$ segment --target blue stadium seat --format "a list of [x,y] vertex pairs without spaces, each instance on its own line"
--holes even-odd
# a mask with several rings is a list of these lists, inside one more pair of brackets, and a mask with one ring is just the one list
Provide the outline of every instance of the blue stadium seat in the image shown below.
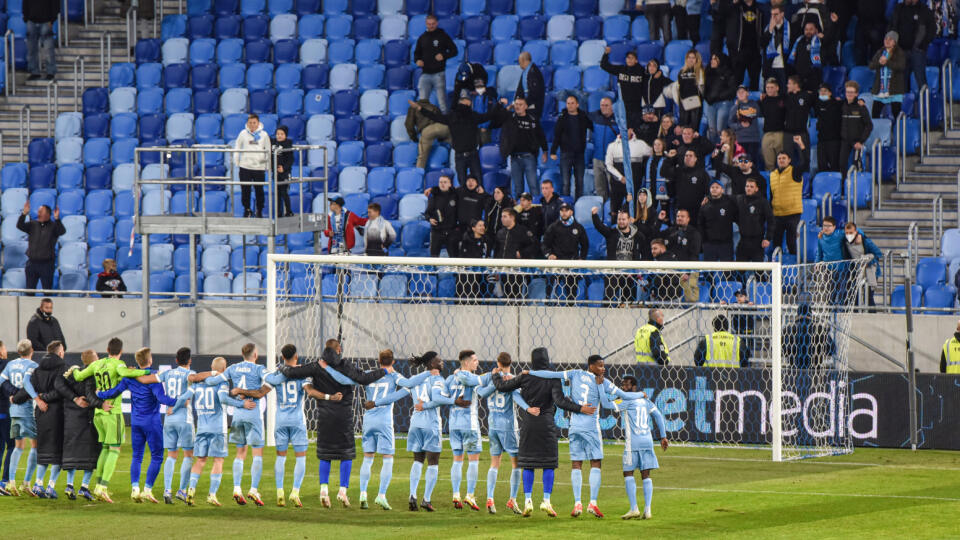
[[244,58],[247,65],[258,63],[265,63],[270,62],[272,49],[272,44],[268,39],[262,38],[260,39],[250,40],[245,43],[244,52]]
[[359,107],[359,96],[355,90],[342,90],[334,93],[331,104],[334,115],[338,117],[357,115]]
[[372,167],[388,167],[392,166],[392,153],[393,147],[391,143],[387,142],[380,142],[367,145],[365,152],[367,166]]
[[93,139],[88,139],[84,144],[83,152],[84,164],[86,166],[102,165],[108,163],[110,156],[110,139],[106,138],[95,138]]
[[336,142],[341,143],[347,141],[356,140],[360,138],[362,123],[361,119],[356,117],[344,117],[342,118],[338,118],[335,123]]
[[[86,187],[87,190],[100,189],[111,189],[112,166],[108,165],[98,165],[100,166],[87,167],[85,171]],[[59,187],[61,192],[65,191],[64,187]]]
[[250,112],[261,115],[274,114],[275,112],[276,92],[272,89],[266,89],[264,90],[256,90],[251,92],[249,101],[250,105]]
[[246,86],[251,91],[267,89],[273,87],[274,67],[270,64],[256,64],[249,67],[246,74]]
[[248,92],[247,88],[231,88],[226,90],[221,94],[220,107],[220,112],[225,118],[229,115],[243,113],[247,111]]
[[263,13],[266,11],[266,0],[241,0],[240,13],[244,16],[255,15]]
[[163,111],[164,97],[164,91],[160,88],[147,88],[141,90],[137,98],[137,114],[141,117],[145,115],[161,113]]
[[344,167],[361,164],[363,160],[364,146],[361,141],[346,141],[338,144],[337,153],[337,162],[339,166]]
[[574,205],[575,216],[578,222],[587,227],[592,227],[592,208],[594,207],[603,208],[603,198],[596,196],[583,196],[578,199]]
[[222,126],[223,132],[223,138],[227,140],[234,140],[239,132],[242,131],[247,120],[247,114],[243,113],[239,113],[226,116],[225,115]]
[[241,63],[243,58],[243,40],[238,38],[228,38],[220,41],[217,46],[216,53],[216,61],[220,66],[224,66],[232,64]]
[[246,41],[261,39],[267,37],[269,29],[269,17],[261,13],[249,15],[244,18],[242,31],[243,35],[243,40]]
[[166,136],[167,140],[193,139],[194,114],[190,113],[177,113],[169,116],[166,123]]
[[[957,288],[952,285],[941,285],[933,285],[925,290],[923,296],[923,307],[930,308],[948,309],[952,310],[956,307],[957,295]],[[947,315],[952,315],[955,313],[949,312],[936,313],[936,314]]]
[[173,194],[168,190],[156,190],[144,193],[142,201],[141,213],[146,216],[167,214],[170,210],[170,202]]
[[473,63],[477,63],[485,65],[493,63],[493,41],[485,40],[471,43],[467,45],[465,56],[466,61]]
[[232,277],[227,273],[219,273],[216,275],[209,275],[205,272],[205,278],[203,282],[203,290],[205,294],[226,295],[232,293]]
[[45,205],[52,209],[56,207],[57,190],[48,188],[46,189],[38,189],[34,190],[30,193],[29,200],[31,206],[30,215],[30,219],[37,219],[38,210],[41,206]]
[[[6,282],[8,276],[14,268],[18,268],[22,269],[26,264],[27,260],[26,253],[28,243],[25,241],[19,242],[5,243],[2,250],[3,258],[4,280]],[[25,288],[25,283],[24,285],[18,288]]]
[[840,200],[840,196],[842,185],[841,174],[837,172],[821,172],[814,177],[812,183],[812,196],[818,202],[822,200],[825,194],[831,193],[834,201]]
[[615,15],[604,18],[603,27],[603,38],[609,44],[611,44],[627,40],[630,30],[630,18],[625,15]]
[[574,37],[574,32],[575,18],[571,15],[552,15],[554,16],[547,15],[549,18],[546,31],[547,38],[551,41],[572,40]]
[[191,42],[189,51],[190,65],[193,66],[210,63],[215,61],[217,41],[211,38],[196,39]]
[[395,166],[400,168],[409,167],[414,167],[417,161],[418,151],[417,143],[410,142],[408,143],[402,143],[394,147],[393,161]]
[[601,40],[589,40],[584,42],[579,46],[578,55],[578,61],[581,67],[595,66],[599,66],[602,57],[604,53],[605,43]]
[[214,24],[213,37],[217,40],[239,38],[241,30],[242,18],[234,14],[217,17]]
[[923,289],[927,289],[933,286],[946,284],[947,259],[943,257],[928,257],[919,259],[916,268],[916,284],[920,285]]
[[370,116],[363,119],[363,137],[365,142],[370,143],[382,141],[386,139],[390,129],[390,124],[384,116]]
[[29,171],[27,163],[9,163],[4,165],[0,174],[0,191],[12,188],[23,188],[27,186],[27,180]]
[[554,87],[558,89],[579,89],[581,85],[581,75],[580,68],[574,65],[566,65],[568,66],[558,67],[554,74]]
[[300,61],[303,66],[326,63],[328,58],[328,43],[326,39],[320,39],[316,38],[304,41],[300,48]]
[[90,191],[87,195],[85,201],[85,213],[88,219],[110,216],[113,212],[113,193],[109,190],[103,189]]
[[212,0],[187,0],[187,15],[196,15],[212,12]]
[[856,81],[860,86],[862,92],[866,92],[872,87],[874,78],[874,72],[865,66],[856,66],[849,72],[848,76],[849,80]]
[[[298,34],[301,41],[324,37],[324,17],[319,11],[302,14],[299,20],[298,29]],[[307,4],[308,2],[302,0],[298,2],[298,6]]]
[[362,92],[370,90],[377,90],[383,87],[383,83],[385,74],[385,67],[382,65],[367,65],[359,68],[357,79],[358,85],[358,89]]
[[517,15],[500,15],[495,17],[490,26],[490,39],[496,42],[515,39],[519,20]]
[[[132,217],[134,212],[134,199],[131,191],[121,191],[116,193],[114,211],[118,219],[127,218]],[[90,194],[88,194],[86,209],[89,217],[90,207]],[[126,237],[119,234],[116,235],[122,238]]]
[[274,62],[279,65],[295,64],[299,62],[299,53],[300,43],[296,38],[279,40],[274,44]]
[[169,213],[173,215],[192,215],[199,210],[199,194],[193,191],[188,198],[186,191],[178,191],[172,195],[170,200]]
[[[905,307],[905,289],[904,285],[899,285],[894,287],[890,300],[890,307]],[[923,294],[922,288],[918,285],[911,285],[911,303],[913,308],[919,308],[921,305]],[[902,310],[899,311],[895,310],[894,313],[902,313]]]
[[664,63],[665,63],[671,66],[678,65],[682,65],[686,54],[694,45],[688,40],[674,40],[667,44],[664,51]]
[[162,137],[165,126],[165,117],[161,114],[140,115],[140,139],[143,143],[156,141]]
[[68,137],[56,142],[56,164],[61,165],[69,163],[81,163],[82,159],[83,139],[79,137]]
[[399,39],[395,40],[385,41],[383,45],[383,54],[385,66],[389,68],[403,66],[407,66],[410,62],[410,44],[405,40]]
[[960,229],[946,229],[941,240],[940,252],[942,256],[950,260],[960,259]]
[[372,169],[366,177],[366,190],[371,196],[376,197],[381,195],[385,195],[393,193],[396,174],[395,170],[391,167],[381,167]]
[[352,63],[355,57],[356,41],[352,39],[342,39],[329,42],[327,52],[329,63],[334,65]]
[[339,178],[339,189],[343,194],[360,193],[366,191],[366,168],[358,166],[346,166],[340,171]]
[[28,190],[25,188],[6,188],[2,190],[2,195],[0,195],[0,211],[4,217],[10,216],[18,217],[21,212],[24,205],[28,200]]
[[385,73],[385,87],[389,93],[400,90],[406,90],[412,88],[412,71],[410,67],[406,66],[398,66],[387,69]]
[[[380,25],[380,40],[386,41],[400,39],[407,39],[407,30],[408,20],[405,15],[396,14],[384,16],[381,20]],[[459,32],[449,33],[453,37],[459,36]],[[458,27],[459,25],[459,19],[456,19]]]
[[207,89],[202,89],[194,91],[194,104],[193,111],[195,115],[215,113],[219,111],[220,91],[216,88],[211,88]]
[[634,41],[647,41],[651,39],[648,22],[645,17],[636,17],[631,24],[631,36]]
[[134,87],[136,79],[136,66],[132,63],[116,63],[111,66],[109,73],[109,89],[111,92],[117,88],[122,87]]
[[[426,210],[428,201],[426,196],[421,193],[408,193],[402,197],[399,203],[399,218],[401,222],[406,223],[412,221],[420,220]],[[409,255],[409,250],[404,242],[404,249]],[[405,233],[406,227],[403,228]]]
[[55,137],[57,141],[69,137],[78,137],[82,136],[83,118],[83,114],[78,112],[74,113],[60,113],[57,117],[55,124]]
[[146,89],[152,89],[162,86],[162,65],[158,63],[144,63],[137,67],[136,83],[138,91],[142,91]]
[[603,92],[610,89],[611,76],[597,65],[584,68],[582,82],[583,90],[590,93],[599,92]]
[[185,64],[172,64],[164,66],[163,79],[164,88],[168,90],[174,88],[187,87],[188,85],[190,68],[189,65],[184,63]]
[[164,66],[172,64],[177,64],[186,63],[189,58],[189,41],[185,38],[174,38],[164,41],[162,47],[162,62]]
[[299,64],[284,64],[278,66],[274,74],[275,82],[275,87],[279,90],[287,90],[300,88],[300,84],[302,68]]
[[[72,242],[61,245],[58,255],[58,267],[61,272],[69,271],[86,272],[87,268],[87,252],[88,248],[86,242]],[[86,275],[84,275],[84,284],[86,281]]]
[[50,188],[54,187],[57,168],[56,164],[48,163],[34,165],[30,169],[28,186],[31,190]]
[[187,21],[186,36],[189,40],[193,41],[205,38],[210,38],[213,34],[213,29],[214,17],[210,14],[203,14],[199,15],[190,16]]
[[357,43],[355,53],[356,62],[360,66],[374,65],[382,63],[382,42],[378,39],[365,39]]
[[534,39],[530,40],[525,40],[523,50],[529,52],[530,52],[533,62],[540,66],[546,65],[549,55],[549,50],[550,42],[538,39]]
[[161,25],[161,36],[164,41],[174,38],[185,37],[186,33],[187,18],[186,15],[178,14],[164,15]]
[[328,40],[344,39],[350,37],[353,33],[353,18],[351,15],[339,14],[333,14],[327,17],[325,25],[325,35]]
[[242,88],[245,86],[246,74],[246,66],[243,64],[229,64],[221,67],[219,71],[219,87],[222,92],[232,88]]
[[109,95],[107,89],[103,88],[87,88],[82,95],[82,111],[84,115],[101,113],[105,113],[109,112]]
[[71,163],[62,165],[58,167],[56,178],[56,183],[59,189],[70,189],[83,187],[83,181],[84,171],[83,166],[78,163]]
[[594,16],[578,17],[576,18],[574,30],[574,38],[578,41],[598,40],[602,38],[603,28],[603,20],[599,17]]
[[401,116],[390,119],[390,140],[395,146],[402,143],[411,141],[411,140],[405,126],[405,118]]
[[[326,89],[328,87],[329,73],[329,66],[325,65],[309,65],[304,68],[301,75],[302,84],[304,89],[308,91],[308,95],[313,94],[313,101],[325,101],[327,109],[329,111],[330,91]],[[310,108],[309,106],[305,103],[305,107]]]
[[[28,162],[32,165],[38,165],[52,162],[54,160],[55,144],[53,138],[34,138],[28,145]],[[85,129],[95,133],[99,133],[108,131],[108,126],[109,116],[101,114],[87,116],[91,128],[87,128],[87,119],[85,119]]]
[[188,88],[177,88],[167,91],[165,98],[165,114],[169,115],[186,112],[192,110],[192,90]]
[[[58,244],[62,245],[66,243],[87,241],[88,234],[87,229],[87,220],[85,216],[81,215],[73,215],[69,216],[62,216],[61,221],[66,232],[57,239]],[[0,233],[0,241],[4,242],[27,241],[27,236],[15,228],[16,220],[7,220],[2,226],[2,233]],[[110,235],[112,238],[112,229],[113,225],[111,219],[107,218],[110,222],[111,231]]]
[[127,190],[132,190],[136,171],[134,163],[124,163],[114,167],[112,174],[112,189],[116,192]]
[[274,16],[271,20],[269,28],[270,35],[270,39],[275,42],[284,39],[294,39],[297,35],[297,15],[290,13],[282,13]]
[[159,39],[141,39],[136,42],[134,54],[137,65],[160,62],[161,58],[161,47],[162,41]]
[[423,190],[423,181],[424,173],[422,169],[408,168],[399,171],[396,176],[396,191],[398,195],[404,195],[412,193],[421,193]]
[[360,115],[363,117],[387,115],[388,109],[388,94],[386,90],[374,89],[363,92],[359,103]]
[[487,40],[489,36],[491,21],[488,16],[480,15],[465,18],[463,22],[463,37],[467,43]]
[[544,38],[545,30],[545,22],[544,18],[538,15],[531,15],[520,19],[518,23],[517,30],[518,38],[525,42],[532,40],[539,40]]
[[206,63],[207,64],[195,65],[191,71],[191,86],[194,90],[216,88],[219,69],[216,64]]
[[330,72],[329,88],[335,92],[342,90],[351,90],[356,88],[357,68],[356,64],[335,64]]
[[408,90],[406,91],[399,91],[391,93],[388,99],[388,108],[390,117],[394,118],[406,115],[409,105],[408,101],[416,99],[416,93],[412,90]]
[[303,111],[303,91],[298,89],[293,90],[286,90],[279,93],[277,97],[277,111],[280,116],[300,115]]
[[310,116],[307,122],[306,132],[306,136],[309,144],[317,144],[322,141],[333,139],[335,122],[333,115],[318,114]]
[[[91,247],[106,245],[113,247],[116,239],[115,234],[115,222],[112,216],[90,219],[86,226],[86,240]],[[77,219],[82,216],[72,216],[73,219]],[[129,238],[123,238],[124,242]],[[90,266],[91,269],[96,267]]]

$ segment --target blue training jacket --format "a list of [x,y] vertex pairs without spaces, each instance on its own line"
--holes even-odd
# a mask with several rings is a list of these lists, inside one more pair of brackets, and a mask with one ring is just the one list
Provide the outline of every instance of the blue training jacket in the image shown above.
[[[117,386],[105,391],[98,392],[97,396],[101,399],[107,399],[114,398],[128,389],[131,393],[132,412],[131,419],[131,425],[146,425],[154,421],[159,414],[159,408],[161,404],[171,407],[176,406],[179,402],[165,394],[162,384],[157,383],[151,384],[143,384],[133,378],[124,378]],[[186,393],[181,399],[187,398]]]

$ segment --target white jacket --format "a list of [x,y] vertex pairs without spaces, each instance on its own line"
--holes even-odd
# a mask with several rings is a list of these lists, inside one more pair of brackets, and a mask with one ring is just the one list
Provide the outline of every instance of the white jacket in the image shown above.
[[270,168],[270,160],[271,140],[261,123],[256,130],[259,137],[259,141],[255,141],[253,135],[246,128],[241,131],[235,142],[235,148],[239,150],[260,150],[260,152],[250,152],[234,153],[233,163],[246,170],[265,171]]
[[365,239],[367,245],[376,244],[381,244],[387,246],[394,243],[396,239],[396,234],[395,230],[390,222],[381,216],[373,220],[369,220],[365,226]]
[[[614,163],[618,162],[622,164],[623,160],[623,150],[620,136],[608,145],[605,158],[605,165],[610,174],[619,180],[623,177],[622,173],[615,168]],[[646,157],[652,156],[652,148],[644,141],[635,137],[629,141],[630,158],[632,163],[640,162]]]

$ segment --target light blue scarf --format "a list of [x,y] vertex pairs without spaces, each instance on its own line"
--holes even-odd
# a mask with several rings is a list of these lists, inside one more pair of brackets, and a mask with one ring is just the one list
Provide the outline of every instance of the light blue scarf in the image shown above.
[[[821,65],[821,45],[819,37],[815,36],[811,39],[810,54],[810,61],[813,66],[818,67]],[[794,43],[789,56],[789,61],[791,64],[795,63],[797,49],[800,42],[805,36],[801,35]]]
[[[772,34],[771,39],[767,46],[766,55],[768,59],[774,58],[780,54],[778,48],[787,43],[789,38],[789,21],[784,20],[782,27],[782,40],[779,44],[776,39],[776,29]],[[786,47],[782,48],[786,50]]]

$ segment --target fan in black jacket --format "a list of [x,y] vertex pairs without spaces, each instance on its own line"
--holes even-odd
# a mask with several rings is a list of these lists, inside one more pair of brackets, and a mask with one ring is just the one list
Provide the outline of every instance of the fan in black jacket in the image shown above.
[[509,196],[509,188],[504,186],[499,186],[494,188],[492,196],[488,201],[488,205],[485,216],[486,232],[492,246],[496,238],[498,232],[502,227],[501,215],[503,210],[507,208],[511,208],[515,205],[515,201]]
[[839,160],[841,131],[842,103],[840,99],[833,97],[833,90],[826,84],[822,84],[819,89],[819,95],[814,107],[814,111],[817,118],[817,133],[818,137],[817,152],[817,167],[819,171],[827,171],[838,172],[842,169]]
[[[506,259],[534,259],[539,257],[539,240],[525,227],[517,224],[518,214],[513,208],[505,208],[501,214],[502,226],[496,234],[495,258]],[[523,297],[523,286],[526,282],[526,276],[515,274],[504,274],[501,276],[503,295],[509,299],[517,299]]]
[[294,152],[292,151],[293,141],[289,139],[289,131],[287,127],[281,125],[276,130],[275,138],[273,141],[273,151],[275,152],[277,165],[277,217],[289,217],[294,216],[289,195],[289,186],[280,182],[289,182],[294,163]]
[[[459,258],[487,259],[491,253],[491,240],[487,233],[484,220],[474,220],[461,237],[459,248]],[[457,298],[463,301],[486,297],[487,286],[483,274],[478,272],[470,272],[465,268],[456,273],[456,288]]]
[[458,240],[458,194],[452,187],[452,179],[445,175],[440,177],[438,188],[430,188],[426,216],[431,224],[430,243],[430,257],[439,257],[442,249],[446,248],[449,256],[453,257],[457,256]]
[[[518,465],[523,469],[524,492],[527,499],[531,499],[534,473],[534,469],[544,469],[543,478],[544,495],[548,495],[552,492],[554,471],[558,466],[558,440],[559,430],[554,421],[556,408],[586,414],[594,414],[595,406],[580,406],[564,395],[559,379],[544,379],[527,374],[522,374],[506,381],[499,373],[495,373],[492,380],[497,390],[503,392],[511,392],[519,388],[522,396],[531,408],[539,409],[539,414],[535,416],[525,411],[519,411],[519,444]],[[533,370],[547,370],[551,369],[548,351],[544,348],[536,348],[531,353],[531,362]]]
[[708,184],[711,179],[694,150],[688,149],[685,154],[680,154],[675,151],[670,151],[672,155],[668,163],[664,167],[664,176],[671,180],[668,185],[668,189],[671,199],[675,199],[675,208],[687,210],[692,222],[696,222],[696,217],[707,191]]
[[736,250],[736,261],[764,262],[764,249],[769,246],[774,224],[772,207],[767,199],[759,192],[757,182],[752,178],[747,180],[744,194],[733,196],[737,206],[737,222],[740,233],[740,238]]
[[[585,167],[585,152],[588,139],[587,132],[594,127],[586,111],[579,108],[579,99],[572,94],[566,97],[566,107],[561,113],[555,125],[553,142],[550,148],[551,159],[557,160],[558,148],[561,152],[559,157],[562,186],[562,192],[575,198],[583,195],[583,182]],[[571,186],[571,172],[573,177],[573,185]]]
[[[345,491],[349,486],[349,478],[352,461],[356,455],[356,445],[354,435],[354,386],[341,385],[325,370],[326,365],[361,385],[370,384],[382,378],[387,371],[380,369],[363,372],[352,363],[343,359],[341,347],[337,340],[331,339],[326,342],[320,361],[294,367],[284,365],[278,366],[278,370],[288,379],[302,379],[311,378],[311,384],[306,387],[309,395],[317,399],[321,392],[328,398],[317,400],[314,414],[318,435],[316,454],[321,463],[321,471],[325,470],[329,477],[330,460],[340,460],[340,489],[345,500]],[[325,485],[328,479],[321,474],[320,482]],[[338,394],[342,395],[341,399],[329,399]]]
[[647,64],[647,72],[642,84],[643,98],[643,105],[650,106],[655,108],[659,117],[662,114],[666,106],[666,101],[664,95],[664,91],[673,81],[666,76],[661,70],[659,62],[655,59],[650,59]]
[[464,183],[468,173],[479,178],[483,173],[480,162],[478,148],[480,141],[480,125],[490,120],[495,114],[499,106],[485,113],[477,113],[472,110],[472,98],[467,90],[463,90],[458,99],[450,111],[444,114],[438,114],[412,101],[408,101],[410,107],[419,109],[421,114],[431,120],[448,126],[450,130],[452,146],[456,157],[456,169],[459,182]]
[[600,67],[606,72],[616,76],[619,87],[619,92],[622,97],[628,120],[635,116],[639,116],[643,102],[643,82],[647,72],[646,67],[638,63],[637,53],[633,50],[627,53],[625,59],[625,65],[612,65],[609,59],[611,48],[607,46],[600,62]]
[[702,247],[704,261],[733,261],[733,226],[737,218],[737,207],[734,201],[723,193],[723,186],[721,182],[715,179],[710,183],[709,190],[710,195],[707,201],[702,207],[698,215],[698,224],[703,242]]
[[[709,107],[705,110],[708,122],[708,139],[715,142],[719,140],[719,132],[725,128],[730,108],[735,97],[739,81],[730,65],[730,61],[728,57],[722,54],[712,54],[709,65],[705,68],[705,79],[704,100]],[[759,74],[759,57],[754,50],[751,54],[757,56],[757,71]]]
[[460,233],[468,231],[472,223],[477,220],[483,221],[484,212],[489,205],[490,195],[484,192],[483,188],[479,185],[478,178],[473,176],[468,176],[465,181],[464,185],[456,189],[457,201],[457,221]]
[[717,172],[726,176],[730,179],[730,189],[731,195],[736,196],[744,194],[747,180],[754,180],[759,190],[759,196],[766,198],[766,180],[754,166],[752,158],[747,154],[742,154],[736,158],[732,164],[726,164],[721,161],[717,162]]
[[[629,215],[624,211],[617,214],[617,227],[607,227],[600,218],[598,206],[591,209],[593,226],[605,239],[607,252],[606,259],[614,261],[634,261],[649,258],[649,243],[647,239],[637,226],[631,224]],[[636,276],[626,273],[621,274],[610,274],[604,276],[604,299],[609,302],[628,303],[635,301],[637,288]]]
[[544,78],[541,71],[537,65],[532,62],[532,55],[526,51],[522,51],[518,58],[518,63],[523,71],[516,90],[515,99],[521,97],[525,99],[528,105],[528,112],[538,120],[542,117],[545,95],[545,87]]

